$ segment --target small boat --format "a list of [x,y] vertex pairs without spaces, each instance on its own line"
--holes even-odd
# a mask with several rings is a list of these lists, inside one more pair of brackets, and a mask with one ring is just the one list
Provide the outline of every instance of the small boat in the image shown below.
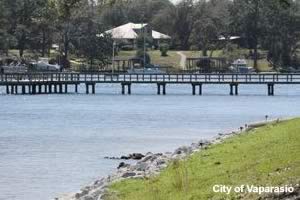
[[254,68],[249,66],[248,65],[247,61],[244,59],[238,59],[234,61],[230,67],[230,70],[235,73],[251,73],[255,72]]
[[38,58],[40,59],[36,62],[31,63],[31,64],[35,70],[42,71],[59,71],[61,70],[61,66],[57,64],[49,64],[49,58]]

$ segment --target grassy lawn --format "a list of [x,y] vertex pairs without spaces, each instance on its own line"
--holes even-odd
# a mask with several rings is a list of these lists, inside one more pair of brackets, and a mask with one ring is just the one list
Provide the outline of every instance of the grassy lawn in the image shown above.
[[[198,58],[202,56],[203,56],[202,51],[182,51],[182,53],[183,53],[189,58]],[[222,55],[222,50],[215,50],[214,52],[213,50],[212,57],[221,57]],[[208,50],[207,55],[210,56],[211,52],[209,51]]]
[[[270,66],[268,61],[265,59],[262,59],[258,60],[258,71],[263,72],[269,72],[273,70],[271,66]],[[254,61],[252,60],[247,60],[248,64],[253,67],[254,65]]]
[[[158,177],[154,177],[147,180],[128,180],[117,183],[111,186],[112,195],[105,200],[174,200],[235,199],[239,199],[238,195],[233,193],[228,196],[225,194],[215,193],[211,190],[215,184],[222,184],[232,186],[239,186],[242,184],[246,184],[258,186],[278,186],[293,183],[299,183],[300,179],[300,161],[299,157],[300,151],[300,118],[292,120],[270,125],[251,131],[247,134],[236,136],[221,144],[211,146],[206,150],[195,154],[186,160],[174,162],[164,171]],[[252,194],[243,194],[243,199],[256,199],[256,195]]]
[[[173,67],[173,69],[178,70],[176,69],[181,69],[180,63],[181,57],[176,53],[178,52],[174,50],[168,51],[168,56],[166,57],[162,57],[160,51],[158,50],[154,50],[152,51],[148,51],[149,54],[151,58],[151,63],[156,64],[167,67]],[[262,72],[271,71],[272,69],[267,61],[268,60],[263,59],[258,61],[258,70]],[[126,59],[134,57],[136,53],[136,51],[120,51],[117,57],[118,58]],[[180,51],[188,57],[186,58],[197,58],[201,56],[202,56],[202,51]],[[71,63],[73,69],[79,69],[79,66],[83,64],[80,60],[81,59],[77,59],[75,55],[70,55]],[[25,52],[24,50],[24,56],[27,57],[33,57],[37,58],[41,55],[40,54],[31,52],[31,51],[26,50]],[[20,51],[16,50],[12,49],[13,50],[9,50],[9,56],[16,57],[18,57]],[[223,51],[221,50],[215,50],[212,55],[214,57],[223,57]],[[51,50],[51,53],[50,58],[55,58],[59,54],[55,50]],[[249,51],[246,49],[240,49],[239,54],[243,55],[247,53]],[[249,66],[253,66],[253,60],[247,60],[249,64]],[[208,51],[208,55],[210,55],[210,51]],[[88,65],[87,62],[86,65]]]

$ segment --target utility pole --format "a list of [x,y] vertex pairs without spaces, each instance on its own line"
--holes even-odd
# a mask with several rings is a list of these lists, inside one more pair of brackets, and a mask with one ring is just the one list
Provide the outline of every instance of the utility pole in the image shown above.
[[144,68],[145,70],[146,62],[146,27],[148,25],[145,25],[144,27],[143,25],[144,35],[144,56],[143,54],[144,58],[143,56],[144,64]]
[[115,63],[115,46],[116,44],[114,40],[113,43],[113,49],[112,62],[112,75],[114,73]]

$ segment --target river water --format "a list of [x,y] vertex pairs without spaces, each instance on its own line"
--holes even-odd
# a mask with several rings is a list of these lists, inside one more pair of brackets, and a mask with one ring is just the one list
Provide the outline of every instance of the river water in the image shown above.
[[[135,152],[161,152],[172,151],[177,147],[189,144],[200,139],[215,137],[218,133],[235,129],[249,122],[264,120],[265,114],[272,118],[300,116],[300,87],[296,85],[292,86],[276,86],[274,98],[267,96],[267,86],[240,86],[240,96],[229,96],[229,86],[203,86],[204,96],[191,96],[191,86],[167,86],[167,96],[156,96],[156,85],[134,85],[132,89],[133,95],[129,96],[120,96],[120,85],[99,85],[96,89],[97,95],[74,94],[64,95],[12,96],[4,94],[4,89],[0,88],[0,200],[48,200],[66,193],[77,191],[83,186],[115,170],[120,161],[102,159],[106,156],[119,156]],[[80,92],[84,92],[83,87]]]

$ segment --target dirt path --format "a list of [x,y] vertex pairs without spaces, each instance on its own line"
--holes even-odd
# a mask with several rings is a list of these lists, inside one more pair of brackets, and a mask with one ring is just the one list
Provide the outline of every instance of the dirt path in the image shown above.
[[183,53],[179,51],[177,52],[176,53],[181,56],[180,65],[180,66],[184,71],[186,68],[186,62],[187,56]]

